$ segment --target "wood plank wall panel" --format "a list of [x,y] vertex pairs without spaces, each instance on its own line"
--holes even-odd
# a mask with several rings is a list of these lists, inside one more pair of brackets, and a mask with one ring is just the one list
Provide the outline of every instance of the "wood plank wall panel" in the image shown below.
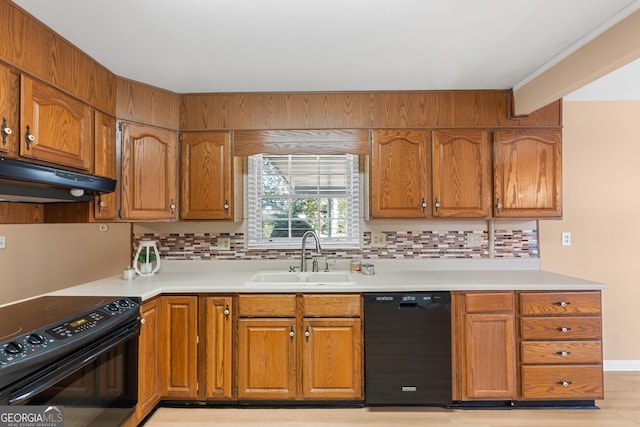
[[318,93],[250,93],[187,94],[182,96],[180,126],[181,130],[255,130],[278,129],[356,129],[389,128],[454,127],[484,127],[561,126],[560,101],[525,118],[509,118],[511,92],[507,90],[480,90],[476,91],[420,91],[398,92],[340,92]]
[[12,3],[7,0],[0,0],[0,60],[14,66],[20,70],[40,79],[97,108],[110,114],[115,114],[115,76],[111,72],[37,20]]
[[128,121],[147,124],[173,130],[179,130],[180,104],[180,95],[175,93],[140,83],[121,78],[117,78],[116,89],[116,116],[120,119]]

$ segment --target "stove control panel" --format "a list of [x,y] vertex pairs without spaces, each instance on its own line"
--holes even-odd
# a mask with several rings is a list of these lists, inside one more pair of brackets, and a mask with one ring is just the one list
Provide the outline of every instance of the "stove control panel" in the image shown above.
[[122,298],[108,303],[103,306],[51,327],[46,327],[40,330],[36,330],[0,345],[0,368],[47,353],[62,351],[67,343],[82,340],[93,333],[97,333],[108,328],[110,324],[117,322],[117,318],[133,311],[138,311],[139,307],[138,303],[132,299]]

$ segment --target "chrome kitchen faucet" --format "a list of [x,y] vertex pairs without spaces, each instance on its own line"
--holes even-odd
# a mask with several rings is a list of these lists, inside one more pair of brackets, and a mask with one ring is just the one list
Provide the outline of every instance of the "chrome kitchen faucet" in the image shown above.
[[[301,255],[301,259],[300,272],[307,272],[306,253],[306,240],[310,235],[315,239],[317,256],[321,256],[321,248],[319,239],[317,235],[314,231],[310,230],[305,232],[302,238]],[[317,259],[313,259],[312,270],[314,272],[318,272],[318,264]]]

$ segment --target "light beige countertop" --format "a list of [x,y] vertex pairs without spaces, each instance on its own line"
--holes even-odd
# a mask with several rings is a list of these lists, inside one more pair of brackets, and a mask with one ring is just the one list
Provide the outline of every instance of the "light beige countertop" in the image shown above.
[[[292,293],[315,292],[388,292],[433,291],[518,290],[602,290],[608,288],[605,284],[540,270],[538,260],[366,260],[375,265],[375,275],[351,274],[352,284],[263,283],[250,281],[258,271],[288,272],[288,266],[297,263],[289,261],[163,261],[160,271],[152,276],[143,277],[139,276],[132,280],[125,280],[119,275],[67,288],[51,293],[51,295],[92,295],[140,297],[145,300],[160,294],[218,293]],[[347,271],[348,263],[335,263],[329,267],[331,271]]]

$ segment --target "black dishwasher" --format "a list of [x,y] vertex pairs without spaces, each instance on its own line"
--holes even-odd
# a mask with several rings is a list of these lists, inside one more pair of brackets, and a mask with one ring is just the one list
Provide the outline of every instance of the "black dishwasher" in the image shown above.
[[451,321],[451,298],[449,292],[414,292],[410,293],[364,293],[365,404],[369,406],[397,405],[447,406],[452,400]]

